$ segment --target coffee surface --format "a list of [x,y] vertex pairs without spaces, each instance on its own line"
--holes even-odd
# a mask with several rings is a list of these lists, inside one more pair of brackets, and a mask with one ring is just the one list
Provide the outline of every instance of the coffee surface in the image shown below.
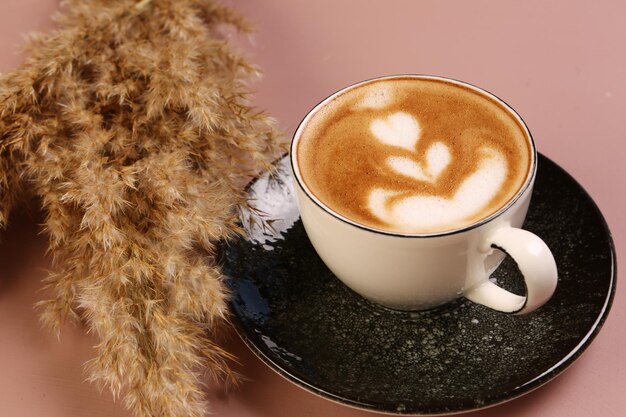
[[452,230],[472,224],[492,214],[510,201],[524,184],[531,166],[531,149],[526,131],[517,119],[497,101],[470,88],[443,80],[410,77],[374,80],[346,90],[318,109],[305,123],[295,150],[301,177],[308,189],[325,205],[348,219],[376,229],[407,233],[432,233]]

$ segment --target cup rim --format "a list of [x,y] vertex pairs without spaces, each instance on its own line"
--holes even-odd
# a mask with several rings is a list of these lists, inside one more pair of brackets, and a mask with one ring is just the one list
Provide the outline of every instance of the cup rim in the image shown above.
[[[325,212],[340,221],[363,230],[382,235],[407,238],[415,238],[438,237],[459,234],[479,227],[497,218],[512,207],[532,185],[537,172],[537,151],[533,137],[527,125],[517,111],[498,96],[484,89],[470,83],[447,77],[424,74],[397,74],[370,78],[349,85],[331,94],[316,104],[302,119],[295,130],[290,147],[290,163],[294,179],[299,187],[310,200]],[[524,182],[515,195],[504,205],[490,215],[470,224],[458,228],[428,233],[411,233],[386,230],[365,225],[350,219],[338,213],[323,202],[308,188],[302,179],[297,158],[296,146],[308,121],[323,107],[339,95],[368,83],[390,79],[401,79],[403,78],[426,80],[437,80],[462,86],[492,99],[498,103],[514,117],[524,129],[530,145],[531,157],[530,166]]]

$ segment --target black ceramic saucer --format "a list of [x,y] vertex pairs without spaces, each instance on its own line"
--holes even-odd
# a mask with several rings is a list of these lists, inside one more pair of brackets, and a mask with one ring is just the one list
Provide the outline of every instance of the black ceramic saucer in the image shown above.
[[[251,240],[243,239],[221,246],[222,264],[232,291],[231,308],[236,329],[246,344],[266,363],[289,380],[317,394],[342,403],[375,411],[403,414],[445,414],[473,410],[497,404],[519,396],[549,381],[566,369],[589,345],[600,329],[609,311],[615,288],[615,255],[611,237],[604,220],[593,201],[570,175],[541,155],[535,189],[525,228],[540,236],[553,251],[559,270],[559,282],[555,295],[545,306],[527,316],[512,316],[496,312],[463,299],[440,308],[418,313],[393,311],[370,303],[351,291],[332,275],[315,253],[302,227],[293,198],[287,159],[280,161],[278,176],[258,178],[248,189],[259,213],[243,215],[243,223],[250,232]],[[499,284],[512,290],[520,290],[519,274],[513,262],[506,260],[494,274]],[[261,213],[267,221],[259,221]]]

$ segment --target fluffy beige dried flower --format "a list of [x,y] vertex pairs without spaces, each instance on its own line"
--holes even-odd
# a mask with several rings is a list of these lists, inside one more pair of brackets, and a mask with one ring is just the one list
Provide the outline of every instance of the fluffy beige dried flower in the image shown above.
[[46,216],[43,227],[48,236],[53,269],[45,283],[54,298],[40,303],[42,322],[58,331],[63,320],[82,318],[99,340],[97,357],[88,364],[90,379],[111,388],[137,416],[192,417],[204,415],[207,409],[201,385],[201,375],[207,368],[216,378],[234,379],[228,365],[229,355],[213,342],[216,325],[228,315],[223,277],[213,259],[216,241],[236,232],[236,207],[245,200],[241,185],[253,173],[267,168],[284,147],[270,119],[250,106],[246,81],[257,72],[220,34],[220,25],[227,23],[247,32],[248,27],[234,12],[208,0],[67,0],[54,33],[32,37],[28,42],[29,58],[19,69],[0,76],[0,226],[4,226],[13,206],[27,191],[38,196]]

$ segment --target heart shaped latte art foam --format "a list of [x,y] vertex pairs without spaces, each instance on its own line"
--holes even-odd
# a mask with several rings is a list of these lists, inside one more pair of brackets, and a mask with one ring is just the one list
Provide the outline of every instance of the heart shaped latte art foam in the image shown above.
[[431,145],[427,151],[425,160],[421,165],[415,162],[412,158],[404,157],[398,157],[392,156],[387,158],[387,163],[396,173],[413,178],[420,181],[425,181],[433,183],[437,182],[442,172],[447,168],[451,161],[451,155],[447,145],[442,142],[436,142]]
[[368,204],[370,212],[379,219],[391,225],[413,228],[417,230],[426,231],[439,228],[445,225],[453,225],[478,213],[499,191],[506,178],[507,172],[507,162],[500,152],[487,146],[481,149],[481,158],[478,164],[478,169],[463,181],[452,197],[448,198],[440,196],[414,194],[398,199],[400,192],[376,188],[369,193]]
[[395,146],[414,151],[419,139],[421,132],[420,126],[416,118],[409,114],[404,112],[397,112],[385,118],[378,118],[372,121],[370,125],[370,130],[380,142],[391,146]]
[[[378,118],[372,121],[370,129],[373,134],[381,143],[406,149],[414,152],[421,135],[421,128],[417,119],[407,112],[397,112],[385,118]],[[420,181],[436,182],[443,171],[451,161],[451,156],[447,145],[442,142],[435,142],[429,148],[426,153],[424,162],[420,165],[411,158],[405,157],[387,157],[387,163],[396,173],[416,179]]]
[[[398,199],[403,193],[374,187],[369,194],[368,205],[371,214],[391,225],[414,228],[418,230],[436,229],[445,225],[451,225],[475,215],[497,194],[506,178],[507,172],[507,161],[499,151],[490,147],[482,147],[479,153],[480,157],[476,171],[464,179],[452,197],[414,194]],[[435,142],[426,151],[424,161],[417,162],[412,158],[401,156],[388,156],[386,163],[395,173],[422,181],[435,183],[446,168],[453,162],[448,146],[442,142]],[[370,126],[371,132],[381,143],[414,151],[420,138],[421,128],[416,118],[406,112],[397,112],[385,118],[375,119]]]

